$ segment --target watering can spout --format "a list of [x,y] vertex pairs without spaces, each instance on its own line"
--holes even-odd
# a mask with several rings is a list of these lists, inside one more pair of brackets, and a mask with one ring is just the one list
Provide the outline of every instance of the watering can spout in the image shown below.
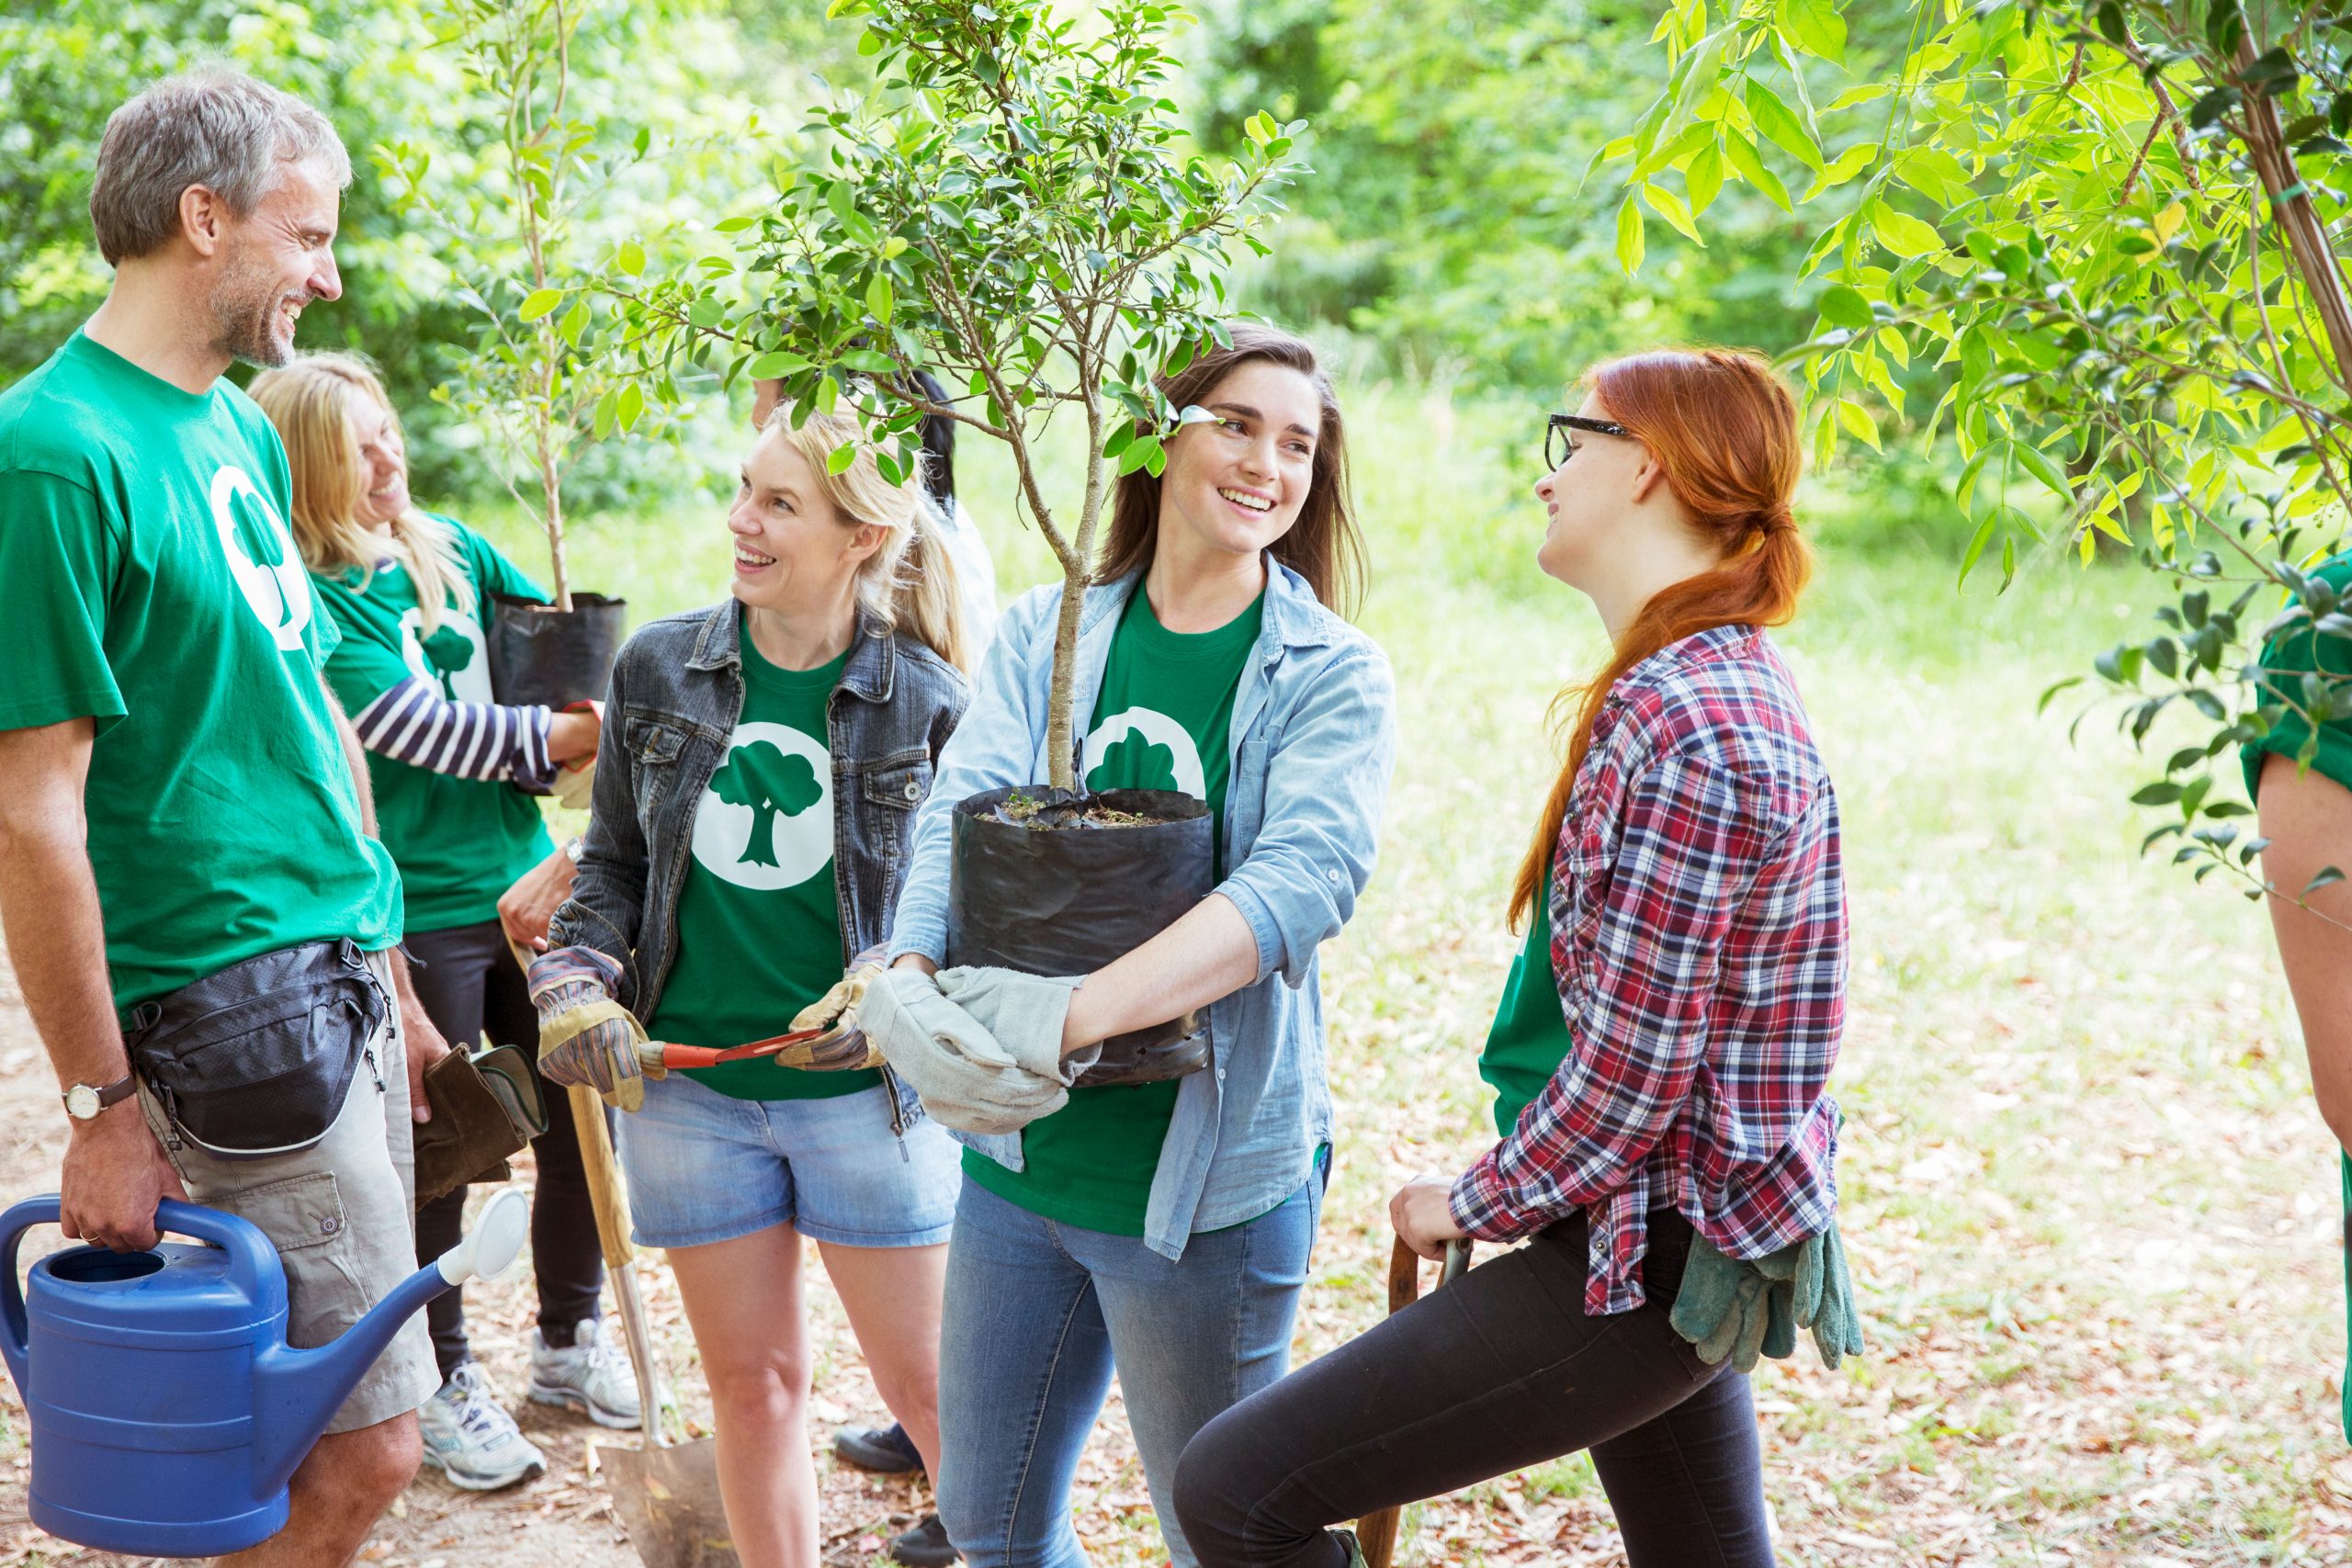
[[412,1275],[336,1339],[322,1347],[302,1350],[280,1344],[260,1353],[254,1360],[255,1487],[264,1495],[284,1485],[339,1408],[407,1320],[432,1299],[474,1276],[495,1277],[508,1269],[519,1255],[528,1229],[528,1202],[521,1192],[509,1189],[493,1195],[465,1238],[438,1260]]

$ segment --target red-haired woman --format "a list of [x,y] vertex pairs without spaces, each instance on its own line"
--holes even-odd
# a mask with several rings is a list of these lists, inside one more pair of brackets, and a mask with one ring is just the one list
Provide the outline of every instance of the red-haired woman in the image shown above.
[[1178,1472],[1177,1510],[1203,1564],[1342,1568],[1357,1548],[1338,1523],[1589,1448],[1635,1566],[1771,1562],[1747,1369],[1759,1350],[1785,1356],[1804,1325],[1830,1360],[1860,1348],[1835,1226],[1836,1105],[1823,1093],[1841,1030],[1848,953],[1837,805],[1792,680],[1761,629],[1790,618],[1810,566],[1789,506],[1802,468],[1793,406],[1787,389],[1756,356],[1714,350],[1642,353],[1591,371],[1581,412],[1550,419],[1542,569],[1593,600],[1612,638],[1614,657],[1581,692],[1566,759],[1512,893],[1511,915],[1533,919],[1482,1057],[1503,1140],[1456,1179],[1417,1178],[1390,1204],[1399,1235],[1430,1258],[1451,1239],[1531,1240],[1218,1417],[1188,1446]]

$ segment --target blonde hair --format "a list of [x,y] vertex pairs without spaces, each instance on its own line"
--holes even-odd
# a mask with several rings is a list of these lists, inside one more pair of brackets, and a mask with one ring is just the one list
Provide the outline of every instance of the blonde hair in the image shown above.
[[[771,414],[764,430],[779,433],[804,457],[844,525],[872,524],[887,530],[890,538],[860,566],[856,587],[860,605],[890,629],[910,635],[960,670],[969,671],[956,573],[944,536],[945,517],[922,484],[920,468],[895,485],[879,471],[875,452],[853,415],[813,412],[797,428],[791,424],[788,402]],[[829,472],[832,454],[845,444],[855,446],[855,459],[839,473]]]
[[388,547],[358,513],[368,484],[356,417],[363,402],[384,412],[399,433],[398,415],[372,366],[355,354],[314,352],[258,376],[248,389],[279,433],[289,462],[295,540],[309,570],[324,577],[357,570],[363,592],[380,558],[387,554],[408,572],[415,592],[423,637],[434,636],[448,610],[471,615],[476,596],[461,564],[459,543],[450,527],[412,506],[392,523]]

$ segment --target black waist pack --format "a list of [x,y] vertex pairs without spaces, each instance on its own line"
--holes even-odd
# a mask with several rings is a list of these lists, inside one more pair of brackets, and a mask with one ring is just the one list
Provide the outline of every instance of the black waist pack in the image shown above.
[[[125,1021],[125,1043],[130,1061],[181,1136],[216,1156],[254,1158],[299,1152],[321,1141],[341,1111],[353,1075],[388,1015],[390,1000],[356,942],[341,939],[307,943],[248,959],[134,1008]],[[370,1065],[380,1082],[383,1064]]]

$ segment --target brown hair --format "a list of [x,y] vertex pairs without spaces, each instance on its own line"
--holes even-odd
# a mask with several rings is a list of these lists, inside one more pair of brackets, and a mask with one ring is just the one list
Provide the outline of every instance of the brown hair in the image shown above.
[[[1366,573],[1364,547],[1352,514],[1340,411],[1333,387],[1306,340],[1261,323],[1237,321],[1229,325],[1230,346],[1216,344],[1179,372],[1158,381],[1159,389],[1178,411],[1203,402],[1227,374],[1244,364],[1263,360],[1307,376],[1319,396],[1320,418],[1307,495],[1294,525],[1268,547],[1274,558],[1304,577],[1320,603],[1344,615],[1351,615],[1363,595]],[[1097,581],[1112,581],[1148,567],[1156,549],[1161,480],[1144,468],[1116,480],[1109,533],[1095,576]]]
[[1532,906],[1553,861],[1575,779],[1589,750],[1594,724],[1609,692],[1634,666],[1682,638],[1725,625],[1776,626],[1790,620],[1812,570],[1812,556],[1790,508],[1803,469],[1794,399],[1767,361],[1753,352],[1711,349],[1660,349],[1606,362],[1589,372],[1584,383],[1611,418],[1645,444],[1663,467],[1665,481],[1696,531],[1719,546],[1723,564],[1659,591],[1643,606],[1596,677],[1560,692],[1554,711],[1576,702],[1565,763],[1549,794],[1537,833],[1519,868],[1509,911],[1514,930]]

